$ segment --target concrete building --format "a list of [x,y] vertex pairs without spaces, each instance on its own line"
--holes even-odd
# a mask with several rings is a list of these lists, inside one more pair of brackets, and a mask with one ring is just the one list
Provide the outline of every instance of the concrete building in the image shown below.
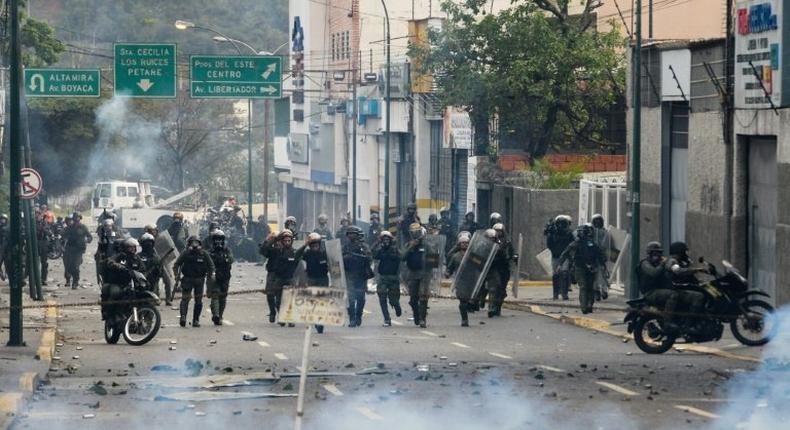
[[[661,240],[666,246],[673,241],[686,240],[695,256],[702,255],[715,263],[727,258],[747,274],[753,286],[770,293],[777,304],[790,303],[790,205],[787,198],[790,194],[790,88],[785,88],[783,73],[789,65],[779,54],[790,41],[780,10],[790,7],[789,0],[761,0],[737,3],[734,12],[733,51],[728,63],[726,39],[670,42],[649,44],[643,51],[642,89],[641,225],[642,245],[651,240]],[[727,64],[732,70],[732,91],[728,91]],[[629,126],[633,114],[629,90]]]

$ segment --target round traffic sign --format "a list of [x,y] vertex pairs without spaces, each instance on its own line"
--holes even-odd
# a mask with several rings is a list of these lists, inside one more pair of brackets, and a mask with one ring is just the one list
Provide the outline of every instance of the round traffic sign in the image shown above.
[[21,170],[20,185],[20,197],[23,199],[33,199],[40,193],[43,187],[43,181],[41,175],[35,170],[31,168],[24,168]]

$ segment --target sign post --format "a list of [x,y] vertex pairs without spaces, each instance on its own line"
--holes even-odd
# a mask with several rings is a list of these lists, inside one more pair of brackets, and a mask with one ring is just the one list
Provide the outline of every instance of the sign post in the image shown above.
[[203,55],[190,57],[191,73],[191,98],[282,98],[282,59],[278,56],[208,56]]
[[176,98],[176,44],[142,44],[116,43],[114,47],[115,58],[114,69],[115,82],[114,91],[115,96],[130,97],[161,98]]
[[24,70],[24,85],[26,97],[101,97],[101,71],[97,69],[47,69],[29,68]]

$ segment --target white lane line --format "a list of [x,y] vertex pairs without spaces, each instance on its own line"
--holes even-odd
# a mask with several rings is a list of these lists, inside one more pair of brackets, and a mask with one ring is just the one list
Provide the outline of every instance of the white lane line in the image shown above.
[[493,355],[492,356],[504,359],[512,359],[513,357],[506,355],[494,352],[489,352],[489,355]]
[[677,409],[703,417],[713,419],[719,418],[719,415],[714,414],[694,407],[685,405],[675,405],[674,407]]
[[469,348],[471,347],[462,343],[454,342],[453,342],[450,344],[460,348]]
[[274,354],[275,358],[276,358],[280,360],[288,360],[288,358],[285,354],[281,353],[276,353]]
[[399,326],[403,326],[403,323],[400,322],[395,320],[393,320],[390,322],[394,325]]
[[621,394],[628,396],[637,396],[638,393],[627,389],[618,385],[606,382],[600,381],[594,381],[599,385],[612,390]]
[[267,342],[263,341],[258,341],[257,344],[262,347],[265,348],[271,347],[270,346]]
[[223,325],[232,326],[236,325],[232,322],[233,321],[223,319],[222,321]]
[[361,406],[355,408],[357,412],[364,416],[370,420],[376,421],[384,419],[382,417],[367,407]]
[[343,393],[333,384],[325,384],[321,386],[327,391],[332,394],[336,396],[343,396]]
[[545,370],[557,373],[565,373],[566,371],[562,369],[550,366],[544,365],[538,365],[537,367]]
[[429,336],[434,337],[439,337],[439,335],[430,331],[424,330],[420,332],[422,333]]

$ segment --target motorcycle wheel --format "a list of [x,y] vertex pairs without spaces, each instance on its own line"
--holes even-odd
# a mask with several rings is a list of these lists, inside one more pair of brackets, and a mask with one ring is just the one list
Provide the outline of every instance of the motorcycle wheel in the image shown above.
[[774,308],[769,304],[760,300],[748,300],[742,305],[747,312],[738,316],[735,320],[731,321],[730,327],[733,334],[736,339],[743,344],[749,346],[760,346],[768,343],[775,334],[778,327],[774,313]]
[[650,316],[637,319],[634,326],[634,339],[639,349],[648,354],[660,354],[669,350],[675,343],[675,336],[665,334],[662,328],[663,322],[658,316]]
[[159,330],[161,323],[161,316],[158,310],[152,305],[145,304],[137,308],[138,322],[135,323],[133,313],[128,317],[124,325],[123,334],[125,340],[128,344],[136,346],[143,345],[153,339]]
[[105,341],[109,344],[115,344],[118,342],[121,335],[121,330],[119,326],[110,322],[111,321],[105,321],[105,325],[104,330]]
[[53,248],[55,249],[50,249],[47,253],[47,255],[48,259],[52,260],[56,260],[61,258],[63,254],[63,249],[61,248]]

